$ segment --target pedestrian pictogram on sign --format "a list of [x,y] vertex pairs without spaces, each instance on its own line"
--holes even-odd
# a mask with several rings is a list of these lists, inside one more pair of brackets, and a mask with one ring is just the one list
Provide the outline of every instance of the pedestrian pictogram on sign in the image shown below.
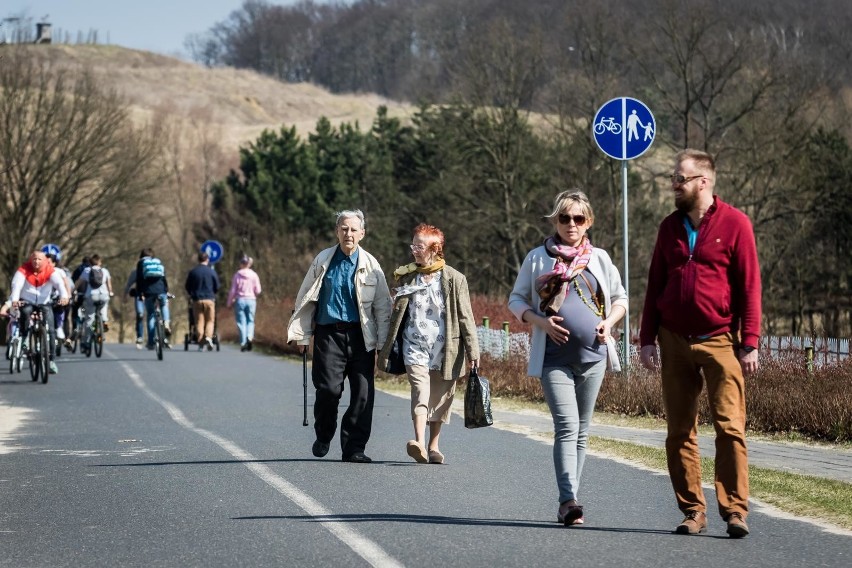
[[221,260],[223,253],[223,246],[218,241],[212,240],[208,240],[203,243],[200,248],[201,251],[207,253],[210,263],[213,264]]

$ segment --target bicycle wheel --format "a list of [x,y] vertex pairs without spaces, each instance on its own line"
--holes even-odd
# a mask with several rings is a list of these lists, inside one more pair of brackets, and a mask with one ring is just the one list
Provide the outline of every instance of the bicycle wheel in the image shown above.
[[155,345],[158,360],[162,360],[164,348],[165,334],[164,322],[158,318],[156,328],[157,335]]
[[99,358],[102,356],[103,349],[104,327],[103,322],[100,317],[97,316],[95,326],[95,337],[93,338],[93,342],[96,356]]
[[42,325],[39,341],[41,345],[39,353],[39,366],[41,367],[40,371],[42,384],[46,384],[48,382],[49,374],[50,350],[48,332],[46,327]]
[[18,337],[15,337],[11,340],[10,340],[7,346],[7,357],[9,361],[9,370],[10,374],[15,373],[16,361],[17,357],[16,354],[17,350],[17,346],[20,341]]
[[23,364],[22,339],[18,338],[19,343],[17,347],[16,364],[16,372],[21,374]]
[[29,334],[29,350],[27,356],[31,378],[32,381],[38,381],[40,372],[40,367],[38,354],[39,344],[35,333],[34,332],[35,326],[31,324],[31,328]]

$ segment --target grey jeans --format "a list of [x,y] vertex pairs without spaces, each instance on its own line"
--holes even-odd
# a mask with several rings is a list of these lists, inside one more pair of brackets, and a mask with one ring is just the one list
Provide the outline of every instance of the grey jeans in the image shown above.
[[588,432],[596,401],[606,368],[606,359],[599,362],[573,365],[565,367],[545,367],[542,373],[541,382],[546,400],[553,419],[555,433],[553,455],[560,504],[577,498],[588,440]]

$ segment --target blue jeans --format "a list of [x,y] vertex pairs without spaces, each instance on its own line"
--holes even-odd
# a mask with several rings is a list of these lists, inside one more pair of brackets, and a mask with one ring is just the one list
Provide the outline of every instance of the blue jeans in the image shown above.
[[577,498],[588,441],[588,432],[596,401],[606,368],[606,359],[599,362],[573,365],[566,367],[547,367],[543,369],[541,381],[545,397],[552,416],[555,432],[553,455],[560,504]]
[[138,341],[144,338],[145,320],[145,302],[140,297],[136,297],[134,301],[136,317],[136,335]]
[[160,298],[161,309],[163,320],[166,322],[170,321],[170,315],[168,305],[168,298],[166,293],[155,296],[146,296],[144,300],[147,315],[148,339],[147,344],[150,348],[154,346],[154,338],[156,331],[156,319],[155,315],[156,303],[156,297]]
[[239,330],[240,340],[240,345],[245,345],[247,341],[252,341],[254,338],[256,303],[256,299],[242,298],[238,298],[235,303],[234,310],[236,321]]

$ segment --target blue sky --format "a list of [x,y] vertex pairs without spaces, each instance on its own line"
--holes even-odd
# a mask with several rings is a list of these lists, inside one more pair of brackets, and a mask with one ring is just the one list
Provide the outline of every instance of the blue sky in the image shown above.
[[[34,22],[46,15],[53,28],[70,32],[72,42],[76,41],[78,30],[86,34],[91,30],[97,30],[99,43],[108,43],[171,55],[185,54],[184,41],[189,34],[203,32],[229,16],[231,12],[240,8],[244,0],[4,0],[0,5],[0,19],[23,16],[32,18]],[[293,5],[297,0],[270,0],[270,4]]]

